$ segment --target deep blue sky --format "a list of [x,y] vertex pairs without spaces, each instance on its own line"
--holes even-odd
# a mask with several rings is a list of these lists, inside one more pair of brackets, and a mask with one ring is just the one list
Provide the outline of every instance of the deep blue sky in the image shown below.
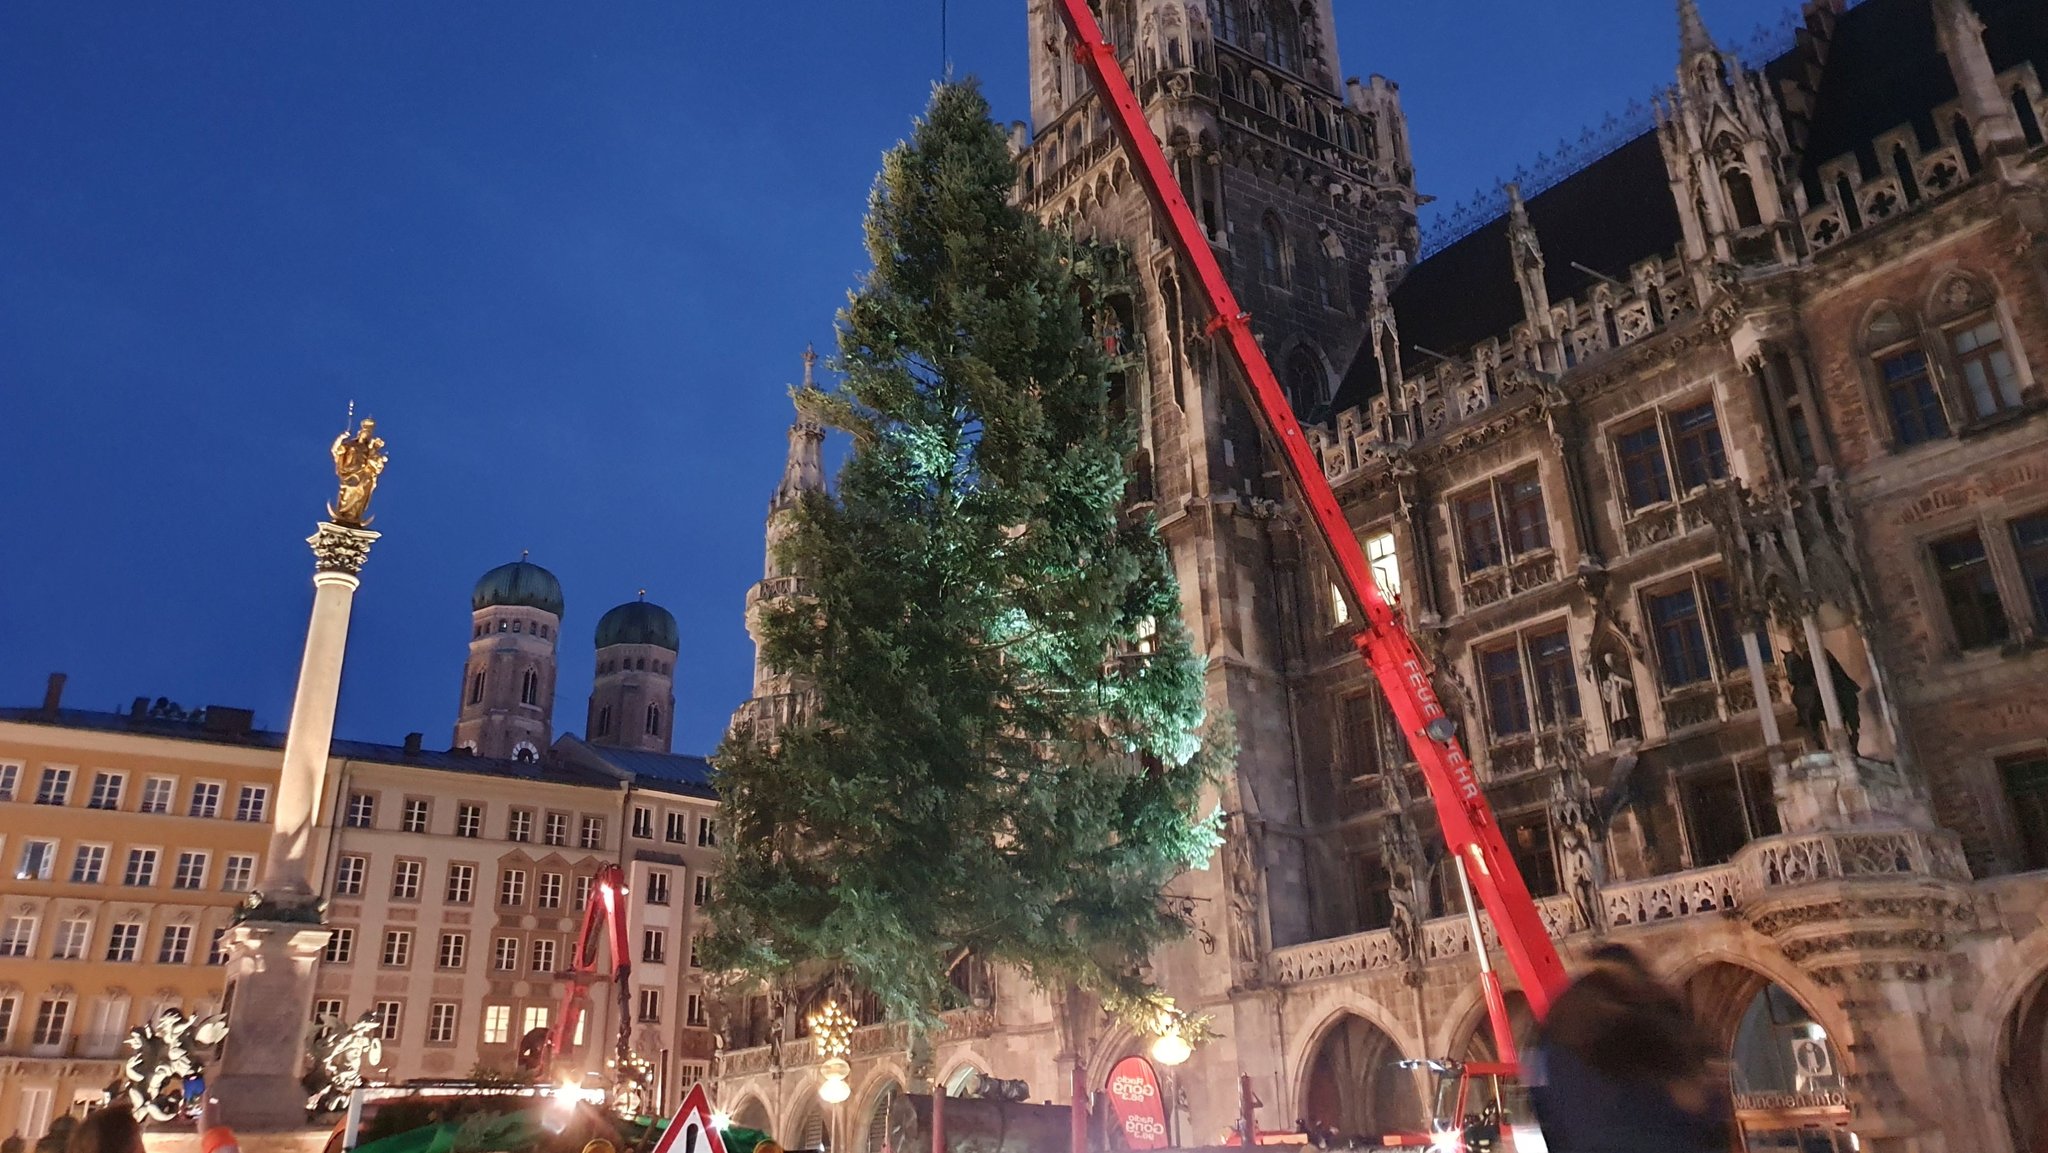
[[[396,742],[412,729],[444,747],[456,708],[473,578],[524,549],[561,576],[568,597],[557,730],[581,731],[596,617],[643,586],[681,620],[678,751],[708,751],[747,690],[751,655],[739,608],[761,562],[761,514],[782,462],[787,394],[807,340],[830,350],[833,314],[864,263],[859,221],[880,152],[905,131],[939,69],[938,0],[805,0],[776,4],[651,0],[300,4],[13,0],[0,6],[0,704],[35,704],[49,670],[69,672],[68,704],[112,708],[138,695],[252,707],[266,726],[285,724],[310,600],[308,536],[333,488],[326,450],[350,399],[381,422],[393,459],[374,508],[382,532],[358,596],[339,726],[343,736]],[[1653,0],[1471,0],[1452,18],[1439,3],[1338,0],[1343,67],[1401,83],[1423,191],[1454,202],[1670,80],[1676,48],[1672,4]],[[1024,118],[1024,0],[954,0],[950,26],[956,69],[981,76],[1002,119]],[[1783,11],[1779,0],[1705,0],[1708,21],[1727,44]]]

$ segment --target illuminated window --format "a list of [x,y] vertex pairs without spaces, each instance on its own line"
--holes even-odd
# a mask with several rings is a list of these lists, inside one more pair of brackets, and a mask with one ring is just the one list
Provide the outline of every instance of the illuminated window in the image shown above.
[[483,1043],[495,1045],[508,1043],[511,1018],[511,1007],[507,1005],[490,1005],[485,1007],[483,1033]]

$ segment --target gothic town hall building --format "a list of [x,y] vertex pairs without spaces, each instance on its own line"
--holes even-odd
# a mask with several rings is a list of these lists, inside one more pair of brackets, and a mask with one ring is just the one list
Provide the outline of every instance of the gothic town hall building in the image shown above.
[[[2048,1139],[2048,452],[2048,10],[2034,0],[1813,0],[1791,44],[1743,59],[1721,48],[1690,0],[1677,4],[1672,83],[1646,127],[1575,170],[1508,192],[1493,218],[1425,254],[1399,90],[1390,80],[1343,78],[1329,0],[1107,0],[1104,20],[1202,224],[1249,311],[1387,592],[1432,658],[1507,834],[1568,964],[1602,939],[1631,943],[1692,1000],[1726,1054],[1748,1149],[2027,1150]],[[1020,202],[1130,253],[1130,288],[1108,326],[1126,350],[1124,402],[1143,430],[1134,491],[1170,543],[1215,706],[1236,715],[1242,743],[1219,862],[1174,887],[1192,934],[1154,959],[1154,978],[1220,1031],[1168,1080],[1181,1144],[1214,1144],[1236,1116],[1238,1076],[1249,1075],[1267,1129],[1307,1121],[1353,1135],[1414,1128],[1425,1119],[1421,1085],[1397,1060],[1489,1051],[1473,949],[1425,792],[1347,633],[1353,628],[1219,351],[1048,5],[1035,0],[1029,41],[1033,124],[1016,131]],[[729,1025],[717,1075],[726,1107],[794,1143],[880,1153],[897,1094],[989,1073],[1064,1101],[1074,1062],[1098,1091],[1115,1061],[1147,1045],[1087,1005],[1052,1004],[1007,974],[962,973],[966,998],[929,1058],[911,1065],[898,1026],[878,1021],[855,1034],[851,1101],[823,1109],[801,990],[763,999]],[[741,719],[791,716],[787,688],[765,677]],[[789,480],[816,482],[815,429],[798,426]],[[788,593],[792,579],[772,572],[756,597]]]

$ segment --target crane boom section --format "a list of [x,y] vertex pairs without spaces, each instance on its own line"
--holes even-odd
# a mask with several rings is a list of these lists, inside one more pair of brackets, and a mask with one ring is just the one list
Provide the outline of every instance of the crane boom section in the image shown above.
[[1222,336],[1237,362],[1255,420],[1281,451],[1281,457],[1339,579],[1339,587],[1365,625],[1354,639],[1376,676],[1420,766],[1436,806],[1448,850],[1458,854],[1495,928],[1533,1011],[1541,1018],[1567,980],[1562,964],[1435,689],[1428,663],[1377,588],[1361,547],[1253,332],[1188,204],[1135,95],[1086,0],[1054,0],[1076,42],[1075,51],[1177,251],[1192,269],[1213,312],[1209,330]]

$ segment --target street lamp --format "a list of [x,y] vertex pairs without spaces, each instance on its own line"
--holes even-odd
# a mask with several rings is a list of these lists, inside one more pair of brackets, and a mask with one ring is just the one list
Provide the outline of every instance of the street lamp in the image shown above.
[[1151,1048],[1151,1056],[1163,1066],[1176,1067],[1186,1062],[1192,1054],[1192,1048],[1175,1027],[1155,1040]]
[[1186,1062],[1192,1054],[1192,1046],[1184,1031],[1184,1015],[1169,1003],[1160,1012],[1155,1027],[1158,1034],[1150,1049],[1152,1058],[1163,1066],[1176,1067]]
[[829,999],[806,1019],[818,1052],[825,1057],[820,1069],[823,1080],[818,1088],[819,1097],[829,1105],[845,1102],[852,1092],[848,1080],[852,1068],[844,1057],[850,1050],[851,1035],[856,1025],[854,1017],[838,1005],[836,1000]]

